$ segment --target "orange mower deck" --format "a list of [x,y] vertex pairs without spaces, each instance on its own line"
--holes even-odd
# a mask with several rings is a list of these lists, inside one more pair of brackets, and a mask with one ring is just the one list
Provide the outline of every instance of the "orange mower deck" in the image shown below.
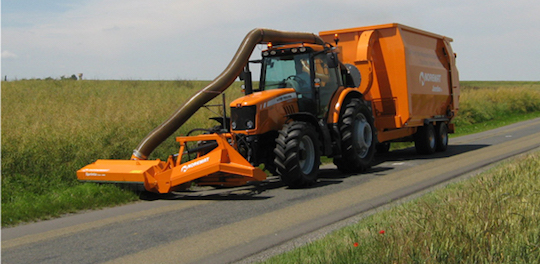
[[[229,144],[233,137],[229,132],[224,134],[212,134],[175,138],[180,144],[180,151],[177,157],[170,156],[166,162],[159,160],[100,160],[88,165],[77,171],[77,176],[80,181],[106,183],[139,184],[143,184],[147,191],[165,193],[190,187],[192,181],[197,181],[197,185],[206,185],[231,187],[244,185],[251,181],[261,181],[266,179],[266,175],[261,169],[254,167]],[[196,151],[197,158],[182,163],[182,159],[187,152],[186,147],[187,142],[206,142],[196,150],[190,150],[190,154]]]

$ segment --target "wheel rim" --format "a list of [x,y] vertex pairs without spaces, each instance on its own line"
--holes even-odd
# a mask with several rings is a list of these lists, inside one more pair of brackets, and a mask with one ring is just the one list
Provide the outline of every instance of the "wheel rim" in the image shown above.
[[436,145],[435,132],[434,134],[433,130],[430,130],[428,137],[429,143],[429,145],[431,149],[435,149]]
[[440,131],[441,135],[440,134],[441,138],[441,141],[443,146],[446,146],[448,143],[448,135],[447,130],[445,125],[441,125]]
[[362,158],[366,157],[373,142],[372,129],[367,119],[363,114],[359,114],[356,120],[354,130],[354,137],[353,142],[357,155]]
[[315,149],[314,144],[310,137],[308,135],[304,135],[301,139],[300,143],[299,144],[299,163],[301,170],[304,174],[309,174],[313,169],[313,167],[315,163]]
[[443,145],[446,146],[448,143],[448,136],[446,135],[442,135],[442,140],[441,140]]

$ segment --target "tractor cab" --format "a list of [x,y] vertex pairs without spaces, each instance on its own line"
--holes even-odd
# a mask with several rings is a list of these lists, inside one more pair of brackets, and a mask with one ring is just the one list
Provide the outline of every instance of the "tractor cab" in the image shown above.
[[329,102],[333,94],[341,84],[337,64],[335,57],[335,53],[331,53],[328,49],[318,45],[288,45],[277,48],[270,48],[262,52],[260,83],[259,91],[266,91],[275,89],[292,88],[296,91],[298,100],[299,112],[307,112],[322,118],[327,111]]

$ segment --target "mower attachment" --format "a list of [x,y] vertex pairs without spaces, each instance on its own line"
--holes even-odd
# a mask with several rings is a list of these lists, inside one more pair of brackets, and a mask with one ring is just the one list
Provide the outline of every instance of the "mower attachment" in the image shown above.
[[[159,160],[99,160],[77,171],[77,177],[81,181],[104,183],[137,184],[143,184],[147,191],[163,193],[189,188],[192,182],[201,185],[231,187],[244,185],[251,181],[261,181],[266,179],[266,175],[261,169],[254,167],[239,153],[233,148],[234,138],[229,132],[222,134],[207,134],[185,137],[177,137],[176,141],[180,143],[180,150],[178,156],[170,156],[166,162]],[[187,142],[193,142],[199,146],[189,149]],[[189,161],[189,154],[197,156]]]

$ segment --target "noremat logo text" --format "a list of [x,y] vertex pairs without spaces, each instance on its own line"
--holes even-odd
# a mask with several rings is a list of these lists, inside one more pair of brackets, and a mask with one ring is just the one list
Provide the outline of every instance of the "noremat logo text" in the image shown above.
[[101,172],[108,172],[111,170],[107,169],[83,169],[82,172],[85,172],[85,176],[89,177],[96,176],[102,177],[107,175],[104,173],[98,173]]
[[187,170],[196,166],[198,166],[205,163],[209,161],[209,157],[207,157],[202,159],[186,165],[182,166],[181,171],[183,173],[187,171]]
[[441,81],[442,76],[440,74],[436,74],[428,73],[421,72],[419,76],[419,80],[422,85],[423,86],[424,86],[426,82],[431,82],[440,83]]

